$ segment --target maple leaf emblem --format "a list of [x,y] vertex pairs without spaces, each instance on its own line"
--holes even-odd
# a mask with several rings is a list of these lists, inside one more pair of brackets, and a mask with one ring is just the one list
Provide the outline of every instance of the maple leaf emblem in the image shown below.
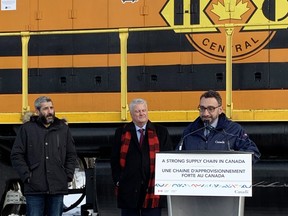
[[213,9],[210,11],[212,12],[218,16],[220,21],[232,19],[241,20],[241,16],[247,12],[250,8],[247,6],[248,2],[244,2],[243,4],[243,0],[242,0],[238,2],[238,4],[232,5],[224,5],[219,2],[216,3],[218,4],[213,4]]

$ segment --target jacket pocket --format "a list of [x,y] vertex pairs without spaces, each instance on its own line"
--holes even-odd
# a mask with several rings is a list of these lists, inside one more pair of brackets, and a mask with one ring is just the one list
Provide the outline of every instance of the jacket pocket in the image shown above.
[[34,164],[33,164],[29,166],[30,171],[31,171],[38,167],[40,163],[39,162]]

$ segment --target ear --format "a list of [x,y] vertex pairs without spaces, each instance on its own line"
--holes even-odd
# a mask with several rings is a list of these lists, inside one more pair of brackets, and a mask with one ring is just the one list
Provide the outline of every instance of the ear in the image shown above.
[[38,109],[37,110],[36,108],[35,112],[38,116],[40,112]]

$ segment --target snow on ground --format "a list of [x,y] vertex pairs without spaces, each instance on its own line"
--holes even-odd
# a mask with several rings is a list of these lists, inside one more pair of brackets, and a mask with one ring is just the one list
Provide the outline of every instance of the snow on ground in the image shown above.
[[[84,170],[77,168],[76,167],[73,181],[69,187],[69,189],[79,189],[85,187],[85,174]],[[84,198],[80,204],[76,207],[67,212],[63,213],[63,215],[68,216],[80,216],[81,214],[81,205],[87,204],[86,203],[86,198]],[[68,207],[75,203],[82,194],[71,194],[64,196],[64,205]]]
[[[82,202],[76,207],[75,208],[70,210],[70,211],[63,213],[63,215],[68,216],[81,216],[81,205],[85,204],[86,203],[86,199],[84,198]],[[72,204],[82,195],[80,194],[72,194],[64,196],[64,203],[66,206],[70,206]]]

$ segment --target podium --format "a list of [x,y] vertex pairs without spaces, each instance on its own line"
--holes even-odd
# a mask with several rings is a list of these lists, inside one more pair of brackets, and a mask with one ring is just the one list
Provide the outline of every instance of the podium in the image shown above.
[[162,195],[167,195],[168,216],[200,216],[244,216],[244,209],[245,197],[252,197],[252,153],[231,151],[227,152],[219,151],[177,151],[175,152],[162,152],[156,154],[155,179],[155,194]]
[[224,197],[216,196],[218,197],[198,196],[174,196],[168,195],[167,198],[168,212],[168,216],[189,216],[244,216],[244,211],[245,197]]

